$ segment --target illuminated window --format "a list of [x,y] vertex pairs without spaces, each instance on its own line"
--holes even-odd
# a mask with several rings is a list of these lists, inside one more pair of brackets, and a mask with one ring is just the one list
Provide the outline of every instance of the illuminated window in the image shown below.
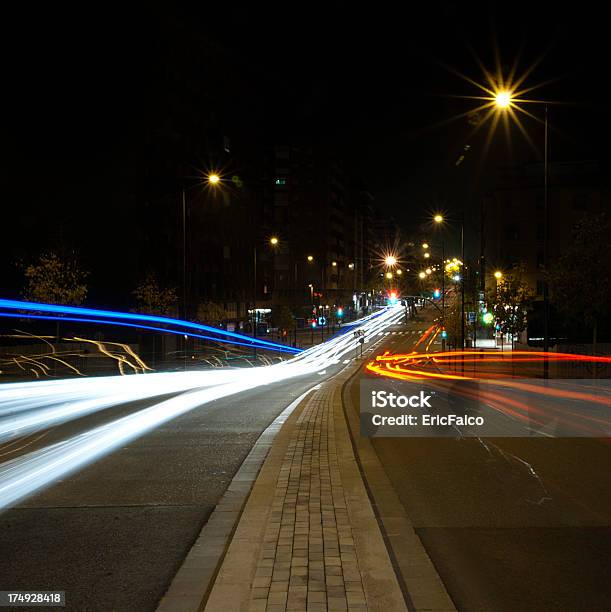
[[275,179],[275,184],[278,185],[286,185],[287,183],[287,179],[285,178],[280,178],[280,177]]

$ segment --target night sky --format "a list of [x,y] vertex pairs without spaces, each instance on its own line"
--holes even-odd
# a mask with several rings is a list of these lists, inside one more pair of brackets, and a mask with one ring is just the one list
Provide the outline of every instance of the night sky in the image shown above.
[[[533,85],[557,79],[528,96],[567,103],[552,107],[551,159],[608,158],[609,125],[606,87],[608,60],[606,21],[594,4],[578,3],[566,9],[558,3],[501,3],[430,2],[416,10],[411,3],[370,3],[361,8],[351,3],[249,3],[242,7],[223,8],[223,3],[133,11],[104,5],[70,8],[54,4],[44,9],[14,9],[3,16],[2,54],[4,90],[2,187],[3,214],[8,228],[17,214],[20,232],[35,225],[52,209],[95,222],[112,213],[113,194],[144,166],[150,135],[171,125],[195,132],[208,103],[223,115],[223,122],[247,139],[273,135],[279,140],[309,139],[343,155],[356,176],[363,178],[382,207],[406,227],[420,224],[431,210],[440,207],[452,211],[475,208],[498,163],[530,161],[538,157],[513,127],[511,149],[501,129],[497,132],[487,157],[483,155],[485,128],[474,138],[467,137],[472,127],[467,118],[445,125],[447,120],[476,106],[477,102],[447,95],[479,95],[478,89],[451,73],[445,64],[483,83],[475,56],[493,70],[495,45],[505,68],[510,66],[522,48],[517,74],[543,56],[524,85]],[[528,119],[524,125],[541,151],[542,128]],[[466,143],[471,145],[469,156],[458,169],[454,163]],[[19,236],[22,254],[38,249]]]

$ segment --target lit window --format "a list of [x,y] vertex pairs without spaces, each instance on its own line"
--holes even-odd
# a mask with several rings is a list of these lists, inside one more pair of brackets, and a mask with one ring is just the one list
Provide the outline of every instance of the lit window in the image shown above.
[[287,179],[285,178],[276,178],[275,180],[275,184],[278,185],[286,185],[287,183]]

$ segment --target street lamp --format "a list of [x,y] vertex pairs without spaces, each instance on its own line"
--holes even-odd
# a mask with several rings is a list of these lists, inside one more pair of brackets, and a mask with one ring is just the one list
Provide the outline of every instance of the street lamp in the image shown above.
[[494,102],[497,108],[502,109],[506,109],[510,107],[512,103],[512,97],[511,92],[505,90],[501,90],[496,93]]
[[391,279],[393,278],[393,273],[389,271],[389,272],[386,273],[386,278],[390,280]]
[[424,258],[428,259],[429,257],[430,259],[430,254],[429,252],[425,252],[424,254]]
[[401,269],[397,269],[396,273],[399,277],[400,276],[402,275],[402,271]]
[[[544,174],[543,181],[544,185],[543,258],[543,269],[546,273],[548,269],[549,233],[549,168],[548,164],[549,152],[548,123],[548,104],[544,102]],[[514,102],[526,103],[530,101],[514,97],[514,92],[517,97],[522,93],[505,90],[499,90],[494,93],[492,105],[500,112],[507,111],[518,124],[522,131],[524,130],[513,112],[513,107],[533,117],[520,108]],[[547,279],[543,284],[543,348],[544,352],[549,351],[549,291]],[[549,377],[549,361],[544,359],[544,379]]]
[[390,254],[385,257],[384,262],[387,267],[394,267],[397,263],[397,259],[395,255]]
[[[465,344],[465,313],[464,309],[465,303],[465,289],[464,272],[463,275],[463,279],[461,283],[461,349],[464,350]],[[464,246],[464,210],[461,215],[461,259],[463,263],[465,259]],[[433,216],[433,221],[438,224],[441,224],[445,222],[444,216],[438,213]]]
[[429,248],[429,244],[425,242],[425,243],[422,244],[422,248],[426,250],[427,249]]
[[498,280],[500,280],[501,279],[503,275],[502,272],[497,270],[497,271],[494,272],[494,277]]
[[312,255],[308,255],[307,257],[307,261],[311,263],[312,261],[313,263],[314,257]]
[[[253,278],[254,282],[253,307],[253,338],[256,338],[257,316],[257,304],[256,304],[258,284],[257,283],[257,261],[258,257],[257,248],[257,243],[255,239],[255,242],[253,252],[253,270],[254,274]],[[269,240],[269,244],[273,247],[275,247],[279,244],[279,240],[276,236],[272,236]],[[256,346],[254,350],[256,356]]]
[[216,173],[213,172],[208,175],[207,179],[209,184],[214,185],[218,184],[220,181],[220,176]]
[[418,275],[421,280],[425,279],[426,275],[426,273],[424,272],[420,272],[419,275]]

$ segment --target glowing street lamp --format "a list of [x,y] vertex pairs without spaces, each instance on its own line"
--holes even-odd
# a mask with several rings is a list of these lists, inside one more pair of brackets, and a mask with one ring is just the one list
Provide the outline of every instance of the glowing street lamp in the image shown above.
[[426,273],[424,272],[420,272],[419,275],[418,275],[421,280],[425,279],[426,275]]
[[385,276],[386,276],[386,278],[390,280],[391,279],[393,278],[393,273],[389,271],[390,272],[387,272]]
[[209,184],[214,185],[218,184],[220,181],[220,176],[216,173],[210,173],[207,178]]
[[509,108],[512,103],[512,97],[511,92],[504,90],[500,90],[495,93],[495,97],[494,102],[496,107],[503,110]]
[[396,272],[397,275],[400,276],[402,275],[402,270],[400,269],[399,268]]
[[428,258],[426,259],[430,258],[430,254],[429,252],[425,252],[424,254],[424,258]]
[[433,272],[432,271],[431,268],[427,268],[425,271],[426,274],[429,275]]
[[384,262],[387,267],[392,267],[396,265],[397,263],[397,257],[391,254],[385,257]]
[[270,243],[273,247],[274,246],[278,245],[279,241],[279,240],[276,236],[272,236],[270,239]]
[[436,214],[433,218],[434,222],[439,224],[443,222],[444,220],[443,216],[440,214]]
[[503,276],[502,272],[498,270],[494,272],[494,277],[498,280],[500,280]]
[[427,249],[429,248],[429,244],[425,242],[425,243],[422,244],[422,248],[426,250]]
[[312,261],[313,263],[314,257],[312,255],[308,255],[307,257],[307,261],[311,263]]

